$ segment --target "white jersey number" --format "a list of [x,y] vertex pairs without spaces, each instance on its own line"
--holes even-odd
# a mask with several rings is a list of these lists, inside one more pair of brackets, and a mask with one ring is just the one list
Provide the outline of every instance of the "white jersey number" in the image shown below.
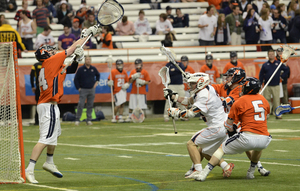
[[41,68],[39,76],[39,85],[42,86],[44,92],[48,87],[48,86],[47,82],[45,78],[45,75],[44,70],[46,69],[42,68]]
[[120,78],[119,78],[117,82],[117,87],[122,87],[122,86],[124,83],[124,79]]
[[265,121],[265,111],[263,107],[259,107],[259,104],[263,104],[264,103],[260,100],[255,100],[257,101],[252,101],[252,105],[254,106],[254,112],[257,113],[261,113],[259,114],[254,115],[254,120],[257,121]]

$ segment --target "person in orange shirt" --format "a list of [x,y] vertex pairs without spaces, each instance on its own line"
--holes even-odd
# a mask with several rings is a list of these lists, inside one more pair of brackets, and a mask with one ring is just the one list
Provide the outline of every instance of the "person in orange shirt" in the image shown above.
[[[129,83],[132,83],[132,87],[129,102],[129,116],[126,120],[126,122],[130,122],[131,120],[132,111],[137,107],[137,98],[139,102],[139,107],[144,110],[147,109],[146,89],[146,84],[147,86],[150,82],[150,76],[148,72],[144,69],[142,68],[143,66],[143,62],[141,59],[137,58],[134,63],[135,63],[135,69],[130,72],[129,79]],[[139,88],[139,95],[137,95],[137,88]]]
[[[270,106],[267,100],[261,95],[259,93],[261,87],[261,83],[258,79],[251,77],[245,79],[242,89],[242,97],[233,104],[227,119],[224,123],[225,129],[226,127],[228,134],[232,136],[226,139],[222,144],[215,152],[207,165],[204,169],[194,180],[204,181],[210,172],[219,162],[222,158],[224,154],[235,154],[242,153],[246,151],[252,150],[250,160],[251,161],[250,166],[247,172],[247,179],[251,179],[255,178],[254,173],[258,162],[262,153],[262,150],[267,148],[270,143],[272,139],[268,131],[267,122],[267,116],[270,112]],[[240,119],[242,125],[239,133],[236,133],[236,126],[233,122]]]
[[[189,65],[189,60],[187,56],[182,56],[181,59],[181,61],[184,66],[185,70],[184,69],[185,73],[191,74],[195,73],[194,69]],[[189,92],[190,88],[187,83],[185,79],[184,81],[184,85],[185,95],[186,97],[190,97],[190,93]]]
[[47,147],[47,156],[46,161],[43,165],[43,169],[49,172],[58,178],[62,178],[64,176],[58,170],[54,164],[53,157],[54,151],[57,144],[57,140],[61,133],[60,120],[60,112],[57,104],[60,102],[63,95],[63,82],[67,73],[75,73],[78,66],[78,61],[69,66],[63,74],[60,74],[65,66],[64,62],[67,57],[74,53],[76,56],[76,60],[79,61],[84,58],[84,51],[81,46],[90,34],[95,35],[98,31],[97,25],[96,25],[86,30],[81,39],[78,40],[67,49],[56,54],[54,47],[48,45],[44,45],[36,50],[35,54],[37,61],[43,62],[40,70],[39,81],[40,95],[37,108],[39,119],[39,131],[40,135],[38,143],[33,148],[29,164],[25,171],[26,178],[31,183],[39,183],[35,180],[34,173],[35,165],[44,148]]
[[207,73],[208,74],[210,78],[211,84],[215,84],[219,81],[220,75],[216,66],[214,65],[213,64],[213,56],[211,54],[207,54],[205,58],[206,62],[206,65],[203,65],[200,70],[200,72],[205,73]]
[[111,33],[108,32],[109,28],[108,26],[104,26],[102,29],[102,34],[100,40],[99,40],[95,37],[98,45],[99,44],[102,42],[103,42],[102,47],[104,49],[113,49],[113,46],[112,37]]
[[243,63],[239,61],[237,61],[237,53],[235,51],[231,51],[233,52],[230,52],[230,57],[231,61],[226,64],[223,70],[223,74],[225,74],[228,70],[229,69],[234,67],[238,67],[243,69],[244,71],[245,69]]
[[129,85],[129,81],[128,76],[125,70],[123,69],[124,65],[122,60],[118,59],[117,61],[116,59],[116,68],[111,71],[111,76],[108,77],[108,86],[112,86],[113,87],[113,91],[115,102],[114,114],[115,118],[112,119],[111,122],[116,123],[117,121],[117,113],[119,113],[118,120],[118,122],[122,123],[125,122],[123,118],[124,103],[126,102],[127,93],[126,90],[128,89]]

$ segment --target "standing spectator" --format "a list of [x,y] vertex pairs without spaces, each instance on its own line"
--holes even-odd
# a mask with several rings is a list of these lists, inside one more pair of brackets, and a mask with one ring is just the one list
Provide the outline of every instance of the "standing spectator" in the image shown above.
[[35,23],[31,19],[27,17],[26,12],[27,14],[26,10],[23,10],[20,14],[20,18],[21,18],[19,26],[19,33],[22,39],[22,41],[25,46],[27,50],[34,50],[33,47],[33,43],[32,39],[34,35],[35,33],[36,35],[36,28]]
[[231,68],[243,68],[241,69],[245,70],[243,63],[237,60],[237,52],[233,51],[231,52],[230,53],[230,59],[231,61],[226,64],[223,70],[223,74],[224,74]]
[[92,114],[95,95],[95,90],[97,86],[100,79],[100,75],[96,67],[92,66],[91,63],[91,58],[90,56],[86,56],[84,65],[79,68],[78,69],[74,78],[74,83],[76,88],[79,92],[79,101],[78,103],[76,116],[75,125],[79,126],[79,120],[80,120],[85,103],[85,101],[87,101],[86,108],[87,108],[87,112],[86,113],[87,117],[86,124],[89,125],[93,125],[91,121],[92,119]]
[[176,17],[174,19],[173,26],[174,28],[185,27],[189,27],[189,15],[187,14],[182,14],[181,10],[180,8],[176,8]]
[[48,0],[43,0],[43,2],[45,6],[48,10],[50,14],[49,19],[50,19],[50,23],[53,23],[53,18],[56,18],[57,17],[57,13],[55,8],[53,4]]
[[[288,74],[288,70],[286,66],[285,65],[281,65],[280,69],[278,70],[269,84],[265,89],[263,93],[264,97],[266,98],[270,105],[270,113],[272,113],[275,115],[274,111],[280,104],[280,88],[279,84],[280,82],[280,78],[281,78],[285,79]],[[259,75],[259,79],[261,83],[262,84],[266,84],[269,80],[271,76],[279,65],[280,61],[276,60],[275,57],[275,53],[273,49],[269,49],[268,54],[268,56],[269,60],[265,63],[262,66]],[[280,116],[276,116],[276,119],[282,119],[282,117]],[[273,104],[271,101],[271,95],[273,99]],[[283,73],[280,72],[283,71]]]
[[166,34],[170,32],[174,33],[172,24],[171,23],[168,19],[167,21],[167,15],[165,13],[161,13],[159,16],[159,20],[156,21],[156,34],[158,35],[162,35]]
[[276,8],[276,6],[275,5],[271,5],[270,8],[270,16],[272,17],[274,15],[274,11]]
[[64,34],[60,35],[58,39],[58,49],[61,50],[65,50],[69,48],[76,40],[76,38],[74,34],[71,34],[71,30],[69,26],[64,26],[63,31],[64,29]]
[[26,0],[22,0],[22,9],[20,9],[17,11],[15,16],[14,19],[15,20],[18,22],[17,25],[17,30],[19,26],[19,22],[21,18],[20,19],[20,14],[24,9],[26,12],[26,16],[30,19],[31,19],[31,15],[29,10],[28,9],[28,1]]
[[52,29],[50,26],[47,26],[45,27],[43,32],[37,36],[34,48],[37,49],[41,46],[44,45],[48,45],[52,46],[55,45],[55,41],[53,37],[50,33],[51,33]]
[[280,3],[277,8],[278,9],[280,14],[282,15],[280,16],[283,16],[287,21],[288,23],[291,19],[292,18],[288,16],[286,11],[286,7],[284,3]]
[[[143,110],[147,109],[146,87],[150,82],[150,76],[148,72],[144,69],[143,68],[143,62],[141,59],[137,58],[134,63],[135,63],[135,69],[130,72],[129,79],[129,83],[132,83],[132,87],[129,102],[129,117],[130,118],[126,119],[126,123],[131,121],[131,116],[133,111],[137,106],[137,98],[138,100],[140,109],[144,109]],[[139,96],[137,96],[137,88],[139,88]]]
[[252,7],[251,3],[250,3],[246,0],[241,0],[239,4],[238,4],[240,8],[240,10],[242,13],[242,14],[246,12],[247,13],[249,9],[248,6],[249,5],[251,5],[251,9]]
[[295,11],[300,8],[298,8],[298,3],[295,1],[291,1],[290,5],[288,9],[288,16],[290,16],[292,20],[295,16]]
[[123,16],[122,21],[118,22],[117,25],[116,29],[114,30],[116,31],[118,35],[122,36],[126,36],[135,34],[135,30],[134,25],[132,21],[128,21],[128,20],[127,16]]
[[135,21],[134,26],[135,30],[135,34],[138,35],[150,35],[152,34],[152,30],[149,22],[147,18],[145,18],[145,14],[143,10],[140,10],[139,13],[139,17],[137,21]]
[[[168,87],[170,89],[174,91],[175,92],[177,92],[180,97],[184,97],[185,96],[185,92],[183,82],[183,77],[181,72],[172,62],[168,62],[166,65],[169,69],[170,83]],[[171,107],[173,107],[169,105],[167,99],[165,103],[164,114],[164,120],[165,122],[169,121],[169,116],[167,110]],[[185,69],[184,65],[180,62],[177,62],[178,66],[184,71]],[[179,108],[183,110],[185,107],[181,104],[179,104]]]
[[257,44],[260,37],[260,31],[257,18],[256,17],[257,14],[253,8],[249,10],[243,24],[243,29],[245,33],[245,36],[246,44]]
[[286,38],[286,34],[287,22],[285,18],[281,16],[278,10],[276,8],[273,12],[273,14],[272,18],[274,22],[274,26],[272,31],[273,39],[273,43],[277,43],[278,38],[280,41],[280,43],[284,43],[285,44],[287,43]]
[[[273,42],[272,31],[273,25],[274,27],[273,20],[269,15],[270,14],[269,9],[262,9],[261,13],[261,17],[258,21],[258,22],[260,26],[260,43],[263,44],[271,44]],[[262,48],[264,48],[263,46]]]
[[[32,66],[30,76],[30,80],[32,91],[35,95],[36,104],[38,104],[39,97],[40,95],[39,76],[40,70],[42,66],[42,62],[37,62]],[[35,118],[35,122],[34,125],[39,125],[39,120],[37,110],[36,108]]]
[[0,33],[1,39],[0,37],[0,42],[11,42],[15,41],[17,44],[17,48],[18,50],[27,51],[25,46],[22,42],[22,40],[19,34],[9,23],[5,18],[2,22],[1,20],[0,29]]
[[258,14],[260,14],[263,7],[263,4],[266,2],[263,0],[255,0],[257,1],[253,1],[253,5],[252,3],[253,7]]
[[97,21],[95,19],[95,15],[93,13],[89,13],[91,14],[88,14],[88,19],[83,22],[83,28],[88,28],[97,24]]
[[233,6],[233,12],[230,14],[226,16],[225,21],[229,24],[231,39],[231,45],[241,45],[241,35],[243,24],[243,19],[241,15],[239,13],[240,11],[238,6]]
[[[182,56],[181,59],[182,65],[183,63],[185,73],[191,74],[195,73],[194,69],[189,65],[189,60],[187,56]],[[188,97],[190,97],[189,90],[190,88],[185,80],[184,82],[183,80],[184,84],[185,96]]]
[[299,36],[300,32],[300,9],[299,9],[295,11],[295,16],[291,21],[290,26],[289,35],[292,43],[299,43],[300,39],[300,34]]
[[34,21],[36,26],[37,26],[37,31],[36,35],[38,35],[43,32],[43,31],[45,27],[50,25],[49,15],[50,16],[48,9],[43,6],[42,0],[37,0],[37,6],[33,11],[33,15],[32,17]]
[[172,7],[168,6],[166,8],[167,21],[168,19],[171,23],[172,25],[174,21],[174,16],[172,14]]
[[229,6],[223,9],[222,13],[226,14],[224,15],[226,16],[232,13],[233,11],[233,7],[235,6],[239,6],[239,4],[237,0],[230,0]]
[[209,46],[214,45],[214,37],[216,33],[217,25],[217,18],[213,15],[213,11],[214,11],[212,6],[208,6],[210,7],[207,7],[207,13],[201,16],[200,17],[198,21],[198,28],[200,28],[199,33],[199,45],[202,46]]
[[[114,117],[111,121],[111,122],[116,123],[118,118],[118,122],[121,122],[119,123],[125,122],[123,118],[124,104],[126,101],[127,93],[126,91],[129,86],[129,81],[128,76],[125,70],[123,69],[124,65],[122,60],[118,59],[117,61],[116,59],[116,69],[111,70],[111,76],[108,77],[108,83],[106,83],[110,86],[113,86],[113,91],[115,103],[114,112],[115,119]],[[119,114],[119,116],[116,115]]]
[[247,11],[243,12],[242,16],[244,20],[245,18],[246,20],[246,18],[248,14],[249,10],[254,9],[254,13],[250,15],[254,15],[254,16],[257,20],[261,17],[259,15],[255,10],[252,5],[253,4],[247,4]]
[[[290,76],[290,68],[287,64],[287,61],[286,63],[282,63],[287,67],[287,74],[285,78],[281,78],[282,84],[283,95],[282,102],[284,104],[289,104],[288,93],[287,83],[288,79]],[[276,60],[280,61],[281,60],[281,56],[283,51],[283,48],[278,48],[276,51]],[[281,71],[282,74],[285,71]]]
[[230,31],[228,23],[225,22],[225,15],[222,13],[218,16],[217,27],[215,35],[215,44],[218,45],[225,45],[229,44],[230,41],[231,43]]
[[78,18],[74,18],[72,24],[71,33],[75,35],[76,39],[79,39],[80,38],[81,30],[79,27],[80,23],[80,20]]
[[72,22],[71,22],[74,15],[73,12],[68,9],[68,3],[64,0],[62,0],[60,3],[59,10],[57,12],[58,24],[66,25],[70,27],[72,26]]
[[[71,13],[73,11],[73,7],[71,3],[68,2],[68,0],[60,0],[55,3],[52,4],[55,6],[55,7],[57,14],[60,9],[60,6],[62,1],[66,1],[67,7],[67,8]],[[53,2],[54,0],[51,1]]]
[[0,23],[1,21],[0,27],[2,25],[4,20],[6,19],[4,14],[0,14]]
[[100,40],[97,40],[97,37],[95,37],[97,41],[97,45],[98,43],[99,45],[102,41],[102,47],[100,48],[107,49],[113,49],[112,35],[108,32],[108,26],[104,26],[102,30],[102,34],[100,38]]
[[211,54],[207,54],[205,58],[206,64],[201,67],[200,72],[205,73],[209,75],[210,83],[211,84],[216,84],[220,82],[220,75],[218,71],[218,68],[214,65],[213,64],[213,56]]

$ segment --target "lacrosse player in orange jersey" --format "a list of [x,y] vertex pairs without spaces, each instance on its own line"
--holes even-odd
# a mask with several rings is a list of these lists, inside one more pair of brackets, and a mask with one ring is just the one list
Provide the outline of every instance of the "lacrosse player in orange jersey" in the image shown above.
[[237,67],[239,68],[243,68],[241,69],[245,70],[243,63],[239,61],[237,61],[237,53],[235,51],[231,51],[233,52],[230,52],[230,59],[231,61],[226,64],[223,70],[223,74],[224,74],[231,68]]
[[129,85],[129,81],[128,76],[125,70],[123,69],[124,65],[122,60],[121,59],[117,59],[119,60],[116,60],[116,68],[111,71],[111,76],[108,77],[108,84],[109,86],[113,86],[113,91],[115,102],[114,114],[115,118],[111,120],[111,122],[116,123],[117,121],[117,113],[119,113],[118,120],[118,122],[125,122],[122,115],[123,115],[124,105],[124,104],[126,101],[127,94],[126,90],[128,89]]
[[206,64],[201,67],[200,72],[207,73],[210,77],[211,84],[217,84],[220,78],[220,73],[219,75],[218,68],[214,65],[213,64],[213,56],[211,54],[207,54],[205,58]]
[[84,31],[81,35],[82,38],[78,40],[70,47],[66,50],[56,54],[55,49],[49,45],[45,45],[36,50],[35,54],[37,61],[43,62],[41,68],[39,77],[40,95],[37,108],[39,119],[39,129],[40,135],[38,143],[33,148],[29,164],[25,171],[25,174],[28,181],[32,183],[39,183],[35,180],[34,173],[35,165],[44,148],[47,147],[47,156],[46,161],[43,165],[43,169],[49,172],[59,178],[63,177],[62,173],[58,171],[57,167],[54,165],[53,158],[54,151],[57,144],[57,138],[61,135],[60,118],[60,112],[57,104],[60,102],[63,95],[63,82],[67,73],[75,73],[78,66],[78,61],[70,65],[62,75],[61,73],[64,67],[64,59],[74,53],[77,61],[84,59],[84,51],[81,46],[90,34],[95,35],[98,31],[98,27],[95,25]]
[[[237,100],[233,105],[228,116],[228,119],[224,122],[224,126],[227,130],[229,134],[235,134],[222,143],[222,144],[213,155],[210,160],[208,164],[201,172],[201,173],[195,176],[195,180],[204,181],[210,172],[219,162],[222,158],[224,154],[236,154],[251,150],[250,157],[250,166],[247,172],[247,178],[250,179],[256,178],[254,176],[255,169],[262,153],[262,150],[267,148],[272,139],[268,131],[267,124],[267,116],[270,112],[270,106],[267,100],[261,95],[259,93],[261,86],[260,81],[255,78],[251,77],[246,79],[242,89],[242,97]],[[236,125],[233,123],[236,121],[241,121],[242,123],[241,129],[239,133],[236,133]]]
[[[191,74],[195,73],[194,69],[189,65],[187,64],[189,64],[189,60],[187,56],[182,56],[181,59],[181,61],[184,66],[185,70],[184,69],[185,73]],[[190,87],[188,85],[186,81],[184,81],[184,85],[185,95],[186,97],[190,97],[189,91]]]
[[[135,69],[130,72],[129,79],[129,83],[132,83],[132,87],[129,102],[129,116],[126,120],[126,122],[131,122],[131,118],[132,112],[137,106],[137,99],[139,99],[139,105],[140,109],[144,110],[147,109],[146,89],[146,84],[147,86],[150,82],[150,76],[148,72],[145,69],[141,68],[143,67],[143,61],[139,58],[135,60]],[[137,96],[137,88],[139,88],[139,96]]]

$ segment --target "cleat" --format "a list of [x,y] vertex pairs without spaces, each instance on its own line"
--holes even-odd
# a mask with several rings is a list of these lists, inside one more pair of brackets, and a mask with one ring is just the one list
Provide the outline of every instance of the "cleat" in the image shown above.
[[58,170],[56,166],[56,165],[45,162],[43,165],[43,169],[49,172],[53,175],[59,178],[62,178],[63,176],[63,174],[59,171]]
[[196,170],[195,170],[189,175],[184,177],[187,179],[195,179],[196,176],[200,174],[200,172]]
[[118,122],[120,123],[124,123],[126,121],[123,119],[119,119]]
[[270,171],[262,167],[260,167],[259,169],[258,167],[258,172],[263,176],[268,176],[270,173]]
[[230,178],[232,171],[233,170],[235,165],[233,163],[229,163],[225,168],[227,170],[223,170],[223,177],[227,178],[226,177],[228,178],[229,176]]
[[126,122],[132,122],[131,118],[129,117],[127,117],[125,121]]
[[167,122],[169,121],[169,118],[164,118],[164,121]]
[[116,119],[112,119],[111,121],[112,123],[116,123],[118,121]]
[[94,124],[90,121],[86,121],[88,122],[85,124],[89,125],[93,125]]
[[31,170],[27,170],[26,168],[25,173],[26,178],[30,183],[34,184],[38,184],[38,182],[39,181],[35,180],[34,172]]
[[190,168],[185,174],[185,178],[186,177],[192,174],[195,169],[194,168]]
[[79,126],[79,121],[75,121],[75,126]]
[[208,174],[208,172],[207,174],[204,170],[206,169],[203,170],[198,174],[194,176],[194,179],[198,181],[205,181]]
[[255,178],[254,174],[254,170],[252,173],[250,170],[251,169],[248,169],[246,178],[249,179],[254,179]]

